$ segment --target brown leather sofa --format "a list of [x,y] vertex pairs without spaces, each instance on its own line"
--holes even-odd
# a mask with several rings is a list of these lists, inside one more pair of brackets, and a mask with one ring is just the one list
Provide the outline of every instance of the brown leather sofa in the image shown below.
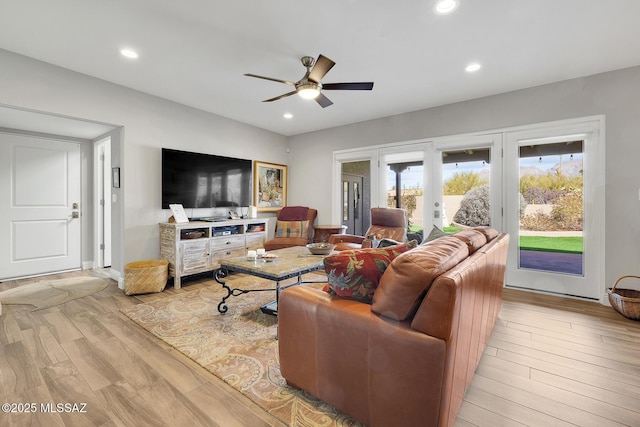
[[306,286],[291,287],[281,293],[278,307],[280,367],[282,375],[290,385],[305,390],[370,427],[452,426],[465,392],[473,376],[500,310],[509,237],[490,228],[478,228],[443,237],[401,254],[391,262],[382,275],[371,305],[341,297]]

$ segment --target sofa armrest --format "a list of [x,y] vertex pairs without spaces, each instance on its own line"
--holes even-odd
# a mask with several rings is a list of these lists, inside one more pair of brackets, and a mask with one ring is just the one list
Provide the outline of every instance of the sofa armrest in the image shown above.
[[281,374],[289,384],[306,391],[368,425],[391,425],[398,426],[437,425],[441,403],[442,387],[446,348],[446,342],[411,329],[409,323],[390,320],[373,313],[369,304],[341,298],[307,286],[297,286],[286,289],[280,296],[278,310],[278,337]]
[[366,237],[357,235],[347,234],[333,234],[329,236],[328,242],[333,244],[344,243],[349,243],[362,244]]

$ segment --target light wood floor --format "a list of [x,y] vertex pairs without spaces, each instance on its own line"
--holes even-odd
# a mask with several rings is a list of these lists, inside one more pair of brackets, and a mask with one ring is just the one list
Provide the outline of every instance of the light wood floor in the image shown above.
[[[44,310],[35,311],[29,306],[4,306],[0,322],[0,402],[32,403],[86,403],[86,413],[0,414],[0,425],[5,426],[261,426],[285,426],[229,386],[139,327],[118,312],[120,308],[139,303],[141,299],[125,296],[112,280],[111,285],[99,293]],[[503,308],[489,344],[460,410],[455,426],[545,426],[567,425],[590,426],[640,426],[640,323],[625,319],[610,308],[592,303],[505,289]],[[37,279],[0,283],[1,291]],[[185,284],[189,290],[211,282],[204,280]],[[73,272],[66,275],[100,275],[100,272]],[[168,289],[164,292],[184,292]]]
[[503,295],[503,307],[487,347],[459,412],[456,426],[598,426],[640,426],[640,322],[626,319],[610,308],[596,303],[506,289]]

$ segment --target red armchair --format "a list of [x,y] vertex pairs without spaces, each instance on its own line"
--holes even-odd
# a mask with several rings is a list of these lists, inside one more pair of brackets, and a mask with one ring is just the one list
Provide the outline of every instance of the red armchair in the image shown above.
[[277,216],[275,232],[275,237],[264,244],[264,248],[268,251],[295,246],[304,246],[313,241],[314,225],[317,215],[317,210],[311,208],[300,206],[288,206],[281,209],[277,212]]

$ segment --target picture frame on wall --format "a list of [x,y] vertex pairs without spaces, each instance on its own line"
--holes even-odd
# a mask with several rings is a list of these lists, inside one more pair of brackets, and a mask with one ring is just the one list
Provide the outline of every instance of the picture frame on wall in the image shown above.
[[254,203],[258,211],[266,212],[267,211],[276,211],[286,205],[287,195],[287,174],[288,170],[286,165],[276,164],[259,161],[254,161],[254,177],[253,181],[254,187]]

